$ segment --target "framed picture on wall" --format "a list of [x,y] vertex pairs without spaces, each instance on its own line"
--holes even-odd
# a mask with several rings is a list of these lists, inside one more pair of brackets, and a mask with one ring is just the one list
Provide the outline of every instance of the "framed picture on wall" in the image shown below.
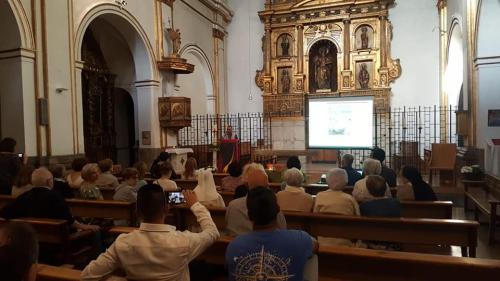
[[488,110],[488,126],[491,127],[500,127],[500,109],[495,109],[497,110]]

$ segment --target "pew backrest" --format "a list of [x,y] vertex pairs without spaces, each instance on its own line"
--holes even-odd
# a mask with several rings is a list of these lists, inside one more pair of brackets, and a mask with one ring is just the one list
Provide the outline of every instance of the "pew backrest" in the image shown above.
[[[376,218],[323,214],[299,212],[283,212],[287,222],[287,228],[302,230],[315,237],[319,236],[374,241],[383,241],[395,243],[413,244],[459,246],[469,251],[468,256],[475,256],[475,250],[477,246],[477,233],[479,225],[476,221],[405,218]],[[196,218],[187,207],[182,206],[175,207],[177,227],[182,230],[197,225]],[[210,213],[219,230],[225,230],[225,208],[210,208]]]
[[105,200],[89,200],[71,199],[67,199],[66,201],[70,209],[73,216],[80,217],[103,218],[109,218],[117,220],[125,220],[129,221],[131,225],[135,225],[137,220],[136,219],[136,207],[135,203],[121,201]]

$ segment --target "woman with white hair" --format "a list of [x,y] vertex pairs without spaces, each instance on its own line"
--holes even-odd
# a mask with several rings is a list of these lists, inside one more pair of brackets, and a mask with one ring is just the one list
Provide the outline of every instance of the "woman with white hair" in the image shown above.
[[[360,210],[357,202],[352,196],[344,192],[343,189],[348,182],[348,177],[347,173],[344,169],[334,168],[328,172],[326,179],[329,189],[329,190],[318,193],[316,199],[313,212],[318,213],[324,213],[340,215],[356,216],[360,216]],[[354,246],[351,240],[342,238],[324,237],[318,237],[319,243],[324,245],[345,246],[350,247]]]
[[[366,183],[366,177],[372,175],[380,175],[382,171],[382,166],[380,161],[370,158],[365,160],[363,167],[363,174],[364,178],[360,180],[355,183],[352,195],[353,195],[357,202],[365,202],[370,201],[375,199],[370,193],[367,188]],[[391,191],[388,185],[384,195],[388,198],[392,198]]]
[[315,202],[313,211],[319,213],[329,213],[334,214],[358,216],[360,215],[358,203],[356,201],[352,196],[342,191],[348,182],[347,174],[345,170],[338,168],[334,168],[328,172],[326,179],[329,189],[329,190],[317,193],[316,202]]
[[277,193],[276,197],[279,206],[282,211],[294,211],[311,212],[314,202],[313,197],[305,192],[304,188],[301,187],[303,183],[304,179],[301,171],[296,168],[292,168],[285,171],[284,178],[286,185],[285,189]]
[[219,207],[224,208],[225,204],[222,197],[217,191],[213,176],[211,171],[207,169],[203,169],[198,171],[197,176],[198,180],[198,184],[194,191],[196,194],[198,199],[201,204],[207,207]]

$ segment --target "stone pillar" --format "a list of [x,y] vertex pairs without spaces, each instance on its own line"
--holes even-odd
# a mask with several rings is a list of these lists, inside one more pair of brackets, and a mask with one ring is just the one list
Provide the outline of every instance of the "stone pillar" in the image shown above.
[[161,150],[161,135],[162,133],[160,128],[158,112],[158,99],[161,94],[160,82],[156,81],[139,81],[135,83],[137,94],[138,129],[137,127],[139,138],[139,158],[149,163],[156,157]]
[[383,15],[379,17],[380,23],[380,44],[381,68],[383,68],[387,67],[387,20],[387,16]]

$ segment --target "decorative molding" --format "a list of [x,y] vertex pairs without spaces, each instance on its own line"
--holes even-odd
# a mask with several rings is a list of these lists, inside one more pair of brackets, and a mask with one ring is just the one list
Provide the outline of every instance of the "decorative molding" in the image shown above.
[[220,30],[216,28],[214,28],[212,29],[213,37],[217,38],[221,40],[224,40],[225,36],[225,32]]

